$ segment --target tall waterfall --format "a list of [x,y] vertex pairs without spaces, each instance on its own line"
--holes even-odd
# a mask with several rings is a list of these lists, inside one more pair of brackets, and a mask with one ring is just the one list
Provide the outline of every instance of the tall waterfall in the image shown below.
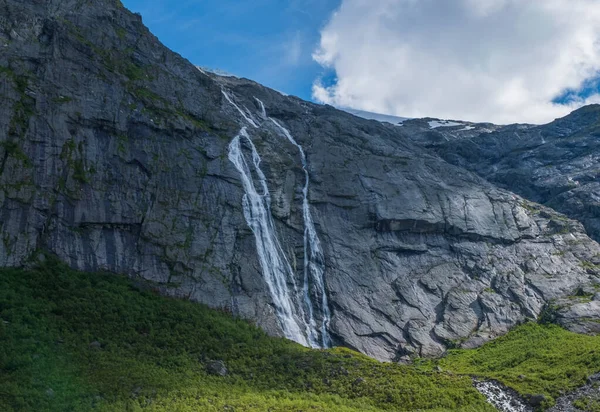
[[[231,142],[229,148],[229,159],[241,174],[245,193],[243,200],[243,208],[245,219],[255,235],[257,250],[264,277],[276,308],[278,318],[285,336],[305,346],[316,348],[326,348],[331,346],[331,340],[328,331],[331,315],[325,290],[324,275],[325,271],[324,254],[313,222],[308,200],[309,178],[306,155],[302,147],[297,143],[288,130],[275,120],[268,117],[263,102],[255,98],[260,106],[262,119],[271,121],[299,151],[305,176],[305,183],[303,189],[304,255],[303,303],[295,304],[297,294],[292,295],[288,289],[288,280],[296,287],[294,273],[277,238],[270,208],[270,197],[265,176],[260,167],[261,159],[245,127],[240,132]],[[260,183],[262,194],[258,193],[254,184],[252,173],[242,149],[242,138],[247,141],[251,150],[254,169]],[[221,90],[226,99],[242,116],[249,124],[256,128],[260,127],[253,119],[248,110],[244,107],[245,111],[236,104],[228,93]],[[311,296],[316,296],[319,300],[315,306]],[[314,312],[318,312],[318,321]]]
[[[331,315],[328,303],[324,280],[325,267],[324,256],[318,236],[313,221],[308,199],[308,192],[310,182],[306,156],[302,146],[297,143],[288,130],[274,119],[269,118],[281,131],[284,135],[292,144],[298,148],[305,176],[305,183],[303,189],[304,248],[304,285],[303,290],[306,309],[308,316],[308,323],[310,328],[309,339],[310,344],[325,348],[330,347],[331,343],[328,331]],[[310,289],[311,283],[314,290],[315,295],[320,298],[320,307],[321,317],[320,326],[317,326],[314,313],[314,306],[311,297],[311,293]],[[317,329],[320,328],[320,332],[321,338],[319,343]],[[265,106],[260,101],[263,111]]]
[[[241,174],[245,194],[243,198],[243,210],[245,218],[255,237],[258,255],[264,277],[272,297],[283,332],[286,338],[297,342],[308,347],[310,343],[302,331],[299,322],[304,322],[304,313],[297,313],[287,282],[294,279],[294,274],[277,238],[270,208],[270,197],[264,173],[260,169],[261,159],[244,126],[229,146],[229,159]],[[252,173],[242,149],[241,139],[245,139],[248,143],[251,150],[253,168],[257,175],[262,193],[258,192],[254,184]]]

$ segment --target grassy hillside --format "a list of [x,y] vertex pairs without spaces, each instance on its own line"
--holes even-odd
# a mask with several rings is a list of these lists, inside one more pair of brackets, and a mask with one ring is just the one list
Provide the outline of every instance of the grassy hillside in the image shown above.
[[[346,350],[313,351],[281,339],[271,338],[248,323],[196,304],[160,297],[148,291],[138,291],[127,279],[99,274],[86,274],[74,272],[59,264],[51,262],[35,270],[0,270],[0,411],[17,411],[135,411],[144,408],[154,411],[323,411],[435,410],[491,411],[480,395],[472,388],[469,378],[380,363]],[[213,360],[222,360],[228,369],[228,376],[214,376],[206,371]]]
[[477,350],[463,350],[451,351],[440,363],[442,367],[463,374],[469,374],[500,381],[525,395],[543,394],[547,399],[547,405],[553,405],[553,398],[584,385],[588,377],[600,371],[600,336],[593,337],[571,333],[555,325],[542,325],[531,323],[517,328],[507,335],[487,344]]
[[[247,322],[197,304],[165,298],[137,288],[126,279],[110,275],[78,273],[50,260],[41,267],[31,270],[0,269],[0,411],[138,411],[370,411],[494,411],[472,387],[469,374],[499,379],[525,394],[546,394],[550,399],[563,389],[581,385],[589,374],[600,371],[600,338],[575,335],[553,326],[524,325],[507,336],[474,351],[454,351],[440,362],[443,372],[435,371],[435,361],[411,367],[380,363],[345,349],[322,351],[310,350],[285,340],[269,337]],[[228,370],[225,376],[215,375],[215,361],[223,361]]]

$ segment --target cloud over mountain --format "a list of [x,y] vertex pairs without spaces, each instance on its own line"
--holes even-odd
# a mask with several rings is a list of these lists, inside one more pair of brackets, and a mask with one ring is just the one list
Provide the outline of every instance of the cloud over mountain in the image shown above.
[[[543,123],[564,115],[581,105],[600,101],[594,80],[600,70],[600,2],[595,0],[370,0],[344,0],[322,31],[320,44],[314,55],[315,60],[335,72],[336,82],[327,84],[317,79],[313,88],[313,97],[322,102],[340,106],[410,117],[429,116],[501,123],[520,122]],[[568,95],[568,99],[556,100]]]

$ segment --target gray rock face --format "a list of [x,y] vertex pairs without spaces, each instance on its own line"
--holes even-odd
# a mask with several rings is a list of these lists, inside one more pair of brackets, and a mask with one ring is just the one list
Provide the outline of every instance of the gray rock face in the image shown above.
[[217,376],[227,376],[228,372],[228,370],[224,362],[219,360],[215,360],[217,361],[208,361],[206,365],[206,369],[209,374]]
[[[269,190],[273,229],[294,274],[286,282],[296,308],[302,306],[305,251],[302,190],[306,181],[298,149],[266,115],[287,128],[306,154],[309,179],[308,203],[323,252],[325,287],[332,318],[327,329],[335,344],[347,345],[382,360],[438,355],[451,345],[475,346],[504,333],[518,322],[539,316],[549,302],[564,298],[567,323],[579,323],[581,310],[567,297],[600,285],[600,246],[587,237],[581,224],[491,184],[463,168],[453,166],[409,139],[406,130],[354,117],[349,114],[282,95],[249,81],[206,74],[164,47],[143,26],[139,17],[128,12],[117,1],[35,0],[0,0],[0,91],[4,103],[0,111],[0,266],[22,266],[41,249],[50,251],[75,268],[88,271],[105,270],[152,282],[161,293],[205,303],[254,320],[271,334],[281,335],[280,311],[269,291],[257,252],[256,241],[243,212],[244,189],[239,172],[229,159],[229,144],[245,126],[258,153]],[[311,283],[307,293],[317,302],[318,288]],[[248,165],[258,187],[257,167]],[[249,156],[248,142],[241,149]],[[221,92],[227,90],[232,103]]]
[[543,126],[513,125],[503,127],[487,124],[474,124],[467,127],[442,127],[432,130],[425,121],[415,121],[405,122],[406,135],[414,141],[433,149],[447,161],[473,171],[490,181],[535,202],[544,204],[582,222],[592,238],[600,241],[600,182],[599,178],[600,142],[600,105],[590,105],[574,112],[568,116]]

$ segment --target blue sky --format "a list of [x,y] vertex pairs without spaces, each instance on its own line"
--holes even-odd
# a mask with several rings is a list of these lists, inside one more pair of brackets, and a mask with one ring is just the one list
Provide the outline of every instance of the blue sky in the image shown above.
[[164,0],[123,0],[124,5],[131,10],[142,14],[145,25],[167,46],[197,65],[223,70],[241,77],[247,77],[280,91],[307,99],[311,99],[311,88],[314,80],[323,74],[323,68],[313,61],[312,54],[318,45],[321,30],[339,5],[341,0],[184,0],[176,2]]
[[499,123],[546,123],[583,105],[600,101],[600,0],[592,0],[308,0],[121,0],[128,8],[141,14],[145,23],[162,42],[195,64],[249,78],[285,93],[322,103],[404,117],[433,117]]

